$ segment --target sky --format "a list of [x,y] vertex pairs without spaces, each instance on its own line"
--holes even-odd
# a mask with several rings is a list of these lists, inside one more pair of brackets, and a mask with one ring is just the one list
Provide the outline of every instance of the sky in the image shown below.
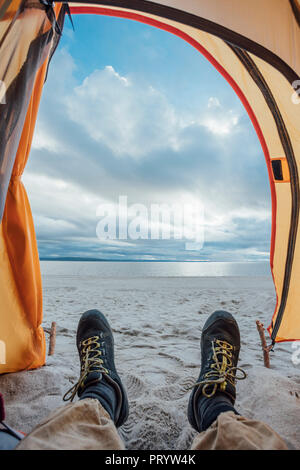
[[[74,15],[75,32],[67,19],[62,39],[51,63],[43,94],[31,153],[23,179],[29,196],[34,217],[40,258],[77,257],[122,260],[262,261],[268,259],[270,246],[271,202],[267,170],[262,150],[248,115],[231,87],[201,54],[183,40],[164,31],[129,20],[87,15]],[[169,208],[166,218],[153,218],[154,205]],[[120,237],[120,223],[129,230],[127,236]],[[128,218],[124,216],[125,205],[119,206],[120,195],[128,207]],[[186,207],[190,207],[190,215],[186,216]]]

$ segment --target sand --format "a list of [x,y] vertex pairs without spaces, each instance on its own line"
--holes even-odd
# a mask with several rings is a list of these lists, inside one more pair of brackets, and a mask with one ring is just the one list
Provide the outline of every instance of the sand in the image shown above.
[[44,326],[49,327],[54,319],[58,326],[57,342],[55,355],[47,359],[47,364],[38,370],[0,376],[0,390],[6,399],[7,423],[27,433],[53,409],[63,405],[62,396],[69,387],[77,381],[79,365],[75,343],[76,328],[81,313],[91,308],[97,308],[107,315],[115,335],[117,368],[128,390],[130,405],[130,417],[120,431],[128,449],[188,449],[195,434],[187,420],[186,411],[190,389],[198,375],[200,361],[199,340],[203,324],[214,310],[225,309],[235,315],[241,329],[242,345],[239,365],[249,374],[247,380],[238,382],[236,406],[240,413],[250,418],[262,420],[274,428],[288,443],[291,448],[300,448],[300,365],[293,364],[291,343],[278,344],[271,356],[271,369],[264,368],[255,320],[258,319],[268,325],[274,309],[275,298],[272,284],[269,278],[198,277],[172,278],[107,279],[89,276],[44,275]]

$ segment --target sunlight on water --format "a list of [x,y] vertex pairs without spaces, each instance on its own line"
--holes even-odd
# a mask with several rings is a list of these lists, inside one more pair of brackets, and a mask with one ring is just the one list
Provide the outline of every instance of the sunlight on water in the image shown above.
[[153,277],[192,277],[215,276],[270,276],[269,262],[248,262],[244,263],[228,262],[97,262],[75,261],[41,261],[42,275],[92,276],[118,278]]

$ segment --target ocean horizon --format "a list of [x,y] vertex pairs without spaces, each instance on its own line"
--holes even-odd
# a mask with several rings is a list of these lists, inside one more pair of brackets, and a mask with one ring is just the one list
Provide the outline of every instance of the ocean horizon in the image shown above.
[[268,261],[228,262],[196,261],[190,261],[128,260],[116,261],[118,260],[78,259],[68,259],[64,258],[56,259],[41,259],[41,270],[43,275],[92,276],[116,278],[155,277],[208,277],[221,276],[225,277],[263,276],[271,276],[270,265]]

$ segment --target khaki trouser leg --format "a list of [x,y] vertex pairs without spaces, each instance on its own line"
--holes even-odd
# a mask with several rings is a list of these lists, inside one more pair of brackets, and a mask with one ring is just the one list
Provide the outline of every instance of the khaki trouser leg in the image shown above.
[[[121,450],[125,448],[114,424],[107,413],[96,399],[86,399],[62,407],[52,413],[17,445],[17,450],[97,450]],[[232,412],[220,413],[217,420],[205,431],[197,435],[192,445],[192,450],[287,450],[287,446],[279,435],[267,425],[261,422],[247,419]]]
[[102,450],[122,450],[125,448],[114,424],[108,414],[96,399],[85,399],[74,403],[63,406],[53,412],[27,436],[21,441],[16,450]]
[[196,436],[192,445],[192,450],[289,450],[280,436],[267,425],[259,421],[249,420],[230,411],[219,415],[217,420],[205,431]]

